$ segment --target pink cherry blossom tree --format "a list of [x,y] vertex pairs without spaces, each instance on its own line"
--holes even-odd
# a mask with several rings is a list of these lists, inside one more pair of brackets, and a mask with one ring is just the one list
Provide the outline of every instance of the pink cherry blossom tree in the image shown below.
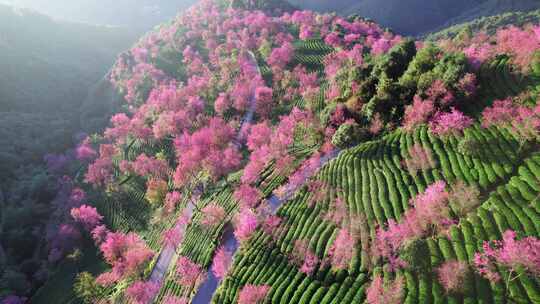
[[392,281],[388,282],[384,282],[382,277],[379,275],[375,275],[371,283],[366,292],[367,303],[372,304],[400,304],[402,300],[404,283],[403,278],[399,277]]
[[465,262],[452,260],[445,262],[440,266],[436,270],[439,281],[442,285],[447,293],[458,293],[462,291],[464,287],[465,281],[469,272],[469,265]]
[[262,285],[258,286],[249,284],[244,286],[241,290],[239,294],[238,300],[238,304],[262,304],[265,299],[267,294],[271,287],[267,285]]
[[252,210],[247,208],[242,208],[235,219],[235,229],[234,234],[237,240],[244,242],[248,240],[250,236],[254,233],[257,228],[259,224],[259,221],[257,216]]
[[296,240],[294,244],[293,250],[290,256],[291,262],[299,266],[300,267],[300,271],[308,275],[312,274],[319,261],[318,257],[309,249],[309,244],[307,240]]
[[482,126],[486,128],[494,125],[496,126],[509,127],[515,135],[519,138],[522,143],[529,140],[533,140],[540,137],[540,105],[532,108],[526,106],[514,104],[511,98],[494,101],[493,106],[485,109],[482,114]]
[[473,124],[473,120],[465,115],[461,112],[453,108],[450,113],[438,113],[433,119],[430,123],[430,129],[432,133],[439,136],[460,135],[464,129],[472,125]]
[[164,206],[166,214],[171,214],[175,209],[177,205],[181,202],[182,198],[182,197],[181,193],[177,191],[173,191],[166,194],[165,198],[165,202]]
[[96,226],[100,225],[103,218],[98,212],[96,208],[87,205],[83,205],[80,207],[71,209],[71,215],[75,221],[81,224],[88,231],[92,231]]
[[209,228],[213,227],[223,222],[225,218],[226,214],[224,208],[215,203],[211,203],[202,209],[203,217],[202,221],[201,219],[201,224]]
[[405,113],[403,121],[403,128],[407,131],[411,131],[415,128],[422,124],[427,123],[429,119],[433,114],[435,109],[433,101],[429,100],[422,100],[419,96],[415,96],[412,104],[405,107]]
[[337,270],[344,269],[348,268],[351,261],[356,252],[356,241],[347,229],[341,228],[338,232],[336,239],[333,242],[330,248],[328,253],[328,257],[333,269]]
[[84,140],[77,146],[76,151],[76,158],[81,161],[88,161],[93,159],[97,156],[97,152],[92,148],[90,143],[90,139],[88,137]]
[[150,304],[153,300],[160,288],[159,284],[153,282],[149,282],[137,281],[130,286],[126,290],[126,296],[130,299],[130,303],[139,304]]
[[454,222],[450,216],[449,202],[449,194],[446,190],[446,183],[442,180],[428,186],[424,192],[411,199],[410,204],[415,207],[406,211],[399,223],[393,220],[389,220],[387,224],[387,228],[379,227],[376,232],[376,238],[374,244],[375,252],[378,256],[386,258],[394,269],[407,266],[399,257],[398,253],[408,241],[446,231]]
[[141,176],[149,176],[162,179],[167,176],[168,166],[166,161],[152,157],[148,157],[145,153],[139,155],[133,163],[132,167],[135,173]]
[[206,274],[204,271],[202,266],[194,262],[185,256],[180,256],[177,262],[177,267],[176,272],[178,283],[186,287],[191,288],[199,283],[205,279]]
[[177,248],[182,241],[184,237],[184,231],[180,226],[176,225],[175,226],[171,228],[164,231],[163,230],[162,237],[162,242],[164,246],[169,246],[175,248]]
[[154,255],[153,251],[147,247],[145,243],[137,234],[133,233],[124,234],[119,232],[109,232],[106,237],[105,241],[100,245],[100,249],[107,263],[112,266],[111,271],[101,274],[96,281],[102,285],[109,285],[117,281],[130,276],[139,274]]
[[478,273],[489,280],[495,282],[499,281],[502,278],[496,269],[499,267],[507,270],[507,276],[505,279],[506,287],[512,281],[524,273],[528,273],[536,276],[540,275],[540,240],[532,236],[517,240],[515,231],[508,230],[503,233],[503,239],[490,242],[484,242],[483,247],[483,252],[476,253],[474,259],[474,265]]
[[247,208],[254,208],[259,202],[262,198],[262,192],[256,188],[246,184],[243,184],[238,187],[234,193],[234,198],[239,201],[242,207]]
[[215,276],[219,279],[223,279],[226,275],[231,265],[232,261],[232,253],[222,246],[217,250],[213,260],[212,269],[213,272]]

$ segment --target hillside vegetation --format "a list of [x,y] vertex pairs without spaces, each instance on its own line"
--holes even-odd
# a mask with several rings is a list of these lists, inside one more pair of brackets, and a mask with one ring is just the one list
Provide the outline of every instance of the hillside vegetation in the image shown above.
[[540,10],[531,10],[533,11],[521,12],[512,12],[486,17],[479,18],[472,21],[454,25],[453,26],[447,27],[442,30],[430,33],[427,37],[428,40],[438,40],[446,38],[454,38],[462,32],[465,31],[469,31],[473,33],[485,32],[490,35],[495,34],[499,28],[511,25],[520,26],[524,26],[528,24],[537,24],[540,20]]
[[[429,42],[401,36],[366,18],[296,10],[283,1],[204,0],[141,38],[132,48],[119,57],[110,73],[111,84],[125,98],[121,111],[112,116],[106,130],[82,138],[72,152],[48,156],[48,175],[60,177],[54,215],[47,224],[46,251],[53,274],[31,299],[31,303],[83,303],[265,303],[536,303],[540,301],[540,106],[537,102],[540,85],[540,26],[536,24],[502,27],[491,33],[461,30],[459,35]],[[10,301],[20,301],[21,291],[12,283]]]
[[540,3],[535,0],[439,0],[432,1],[412,0],[407,1],[389,0],[382,0],[312,1],[290,0],[291,3],[301,8],[314,10],[322,12],[330,12],[334,11],[344,16],[355,14],[372,19],[384,26],[388,27],[401,34],[414,35],[427,34],[436,30],[441,30],[453,25],[471,21],[480,17],[497,15],[509,12],[521,11],[525,12],[540,8]]
[[[93,26],[74,23],[58,22],[39,14],[0,5],[0,214],[0,297],[15,291],[21,295],[32,294],[46,280],[51,269],[47,263],[46,227],[55,208],[54,197],[58,189],[57,178],[46,171],[43,158],[46,154],[64,152],[78,141],[76,134],[85,131],[94,132],[103,128],[106,123],[97,121],[94,117],[108,117],[118,110],[120,102],[111,97],[107,99],[88,97],[89,87],[104,77],[119,52],[128,47],[134,41],[134,35],[127,30],[118,28]],[[101,91],[118,96],[109,84]]]

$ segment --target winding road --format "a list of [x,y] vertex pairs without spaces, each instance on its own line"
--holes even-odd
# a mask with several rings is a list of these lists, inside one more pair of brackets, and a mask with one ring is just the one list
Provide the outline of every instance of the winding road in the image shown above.
[[[336,149],[322,156],[316,167],[310,167],[302,168],[303,172],[299,172],[304,178],[301,183],[288,183],[285,187],[285,194],[279,197],[274,194],[268,200],[271,207],[271,214],[275,215],[280,206],[291,198],[297,190],[304,186],[307,181],[319,171],[321,167],[339,155],[340,150]],[[208,271],[208,275],[207,278],[199,288],[191,304],[206,304],[210,303],[213,295],[219,286],[220,280],[216,278],[212,271]],[[235,254],[238,248],[238,243],[232,232],[232,229],[228,229],[224,235],[221,245],[225,246],[228,251],[233,255]]]
[[[149,280],[151,282],[159,284],[161,286],[175,256],[177,248],[166,244],[161,250],[157,260],[152,270]],[[248,111],[245,113],[236,137],[232,143],[239,149],[243,146],[243,135],[251,123],[253,119],[256,108],[256,104],[255,87],[253,87],[251,93]],[[248,67],[252,73],[255,73],[262,77],[259,66],[258,66],[255,55],[251,52],[248,52],[250,58]],[[198,197],[190,200],[182,215],[191,218],[193,214]],[[180,233],[185,234],[186,225],[182,225],[177,228],[181,229]],[[225,244],[229,238],[225,235],[226,239]],[[207,302],[199,302],[202,303],[209,303],[209,299]],[[232,246],[230,251],[235,251],[236,249],[232,250]],[[213,289],[217,288],[217,282],[216,285]],[[230,234],[232,237],[232,230]],[[210,286],[208,287],[212,290]]]
[[[321,157],[318,166],[302,168],[303,172],[297,172],[304,176],[302,183],[288,183],[285,187],[285,194],[279,197],[274,194],[268,199],[271,209],[271,213],[275,214],[280,206],[286,201],[290,199],[298,189],[302,187],[307,181],[319,171],[322,166],[339,155],[340,150],[336,149]],[[166,246],[161,251],[150,277],[150,281],[161,285],[174,258],[176,253],[176,248],[171,246]],[[213,273],[212,271],[208,271],[207,278],[198,289],[196,294],[192,302],[194,304],[206,304],[210,303],[213,296],[219,285],[220,281]],[[245,114],[237,134],[236,138],[233,142],[238,148],[242,147],[244,140],[243,136],[253,119],[256,108],[255,88],[252,88],[248,111]],[[233,256],[236,252],[239,244],[234,236],[232,227],[230,225],[226,230],[222,238],[221,243]],[[250,59],[250,67],[257,71],[258,75],[262,76],[254,54],[249,51]],[[192,217],[196,199],[190,201],[184,212],[185,215],[191,218]],[[179,228],[185,232],[185,224]]]

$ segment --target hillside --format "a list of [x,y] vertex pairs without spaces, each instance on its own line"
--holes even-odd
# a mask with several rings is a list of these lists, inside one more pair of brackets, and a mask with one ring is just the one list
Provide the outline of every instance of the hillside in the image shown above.
[[[8,6],[0,5],[0,279],[0,297],[15,290],[22,295],[31,294],[47,279],[49,269],[47,265],[46,234],[35,232],[45,230],[54,208],[54,197],[58,189],[57,177],[47,173],[44,163],[44,156],[48,153],[64,152],[78,141],[76,134],[80,132],[100,130],[107,124],[90,118],[108,116],[118,110],[120,102],[89,95],[89,87],[103,78],[119,53],[133,43],[135,35],[128,30],[110,27],[102,27],[55,21],[43,15],[23,10],[14,10]],[[114,95],[119,95],[110,87],[103,89]]]
[[355,14],[372,19],[381,24],[401,34],[408,35],[417,35],[436,31],[457,24],[469,21],[485,16],[490,16],[515,11],[526,11],[540,8],[540,3],[535,0],[463,0],[456,1],[444,0],[429,1],[413,0],[409,1],[387,0],[335,1],[312,1],[290,0],[292,4],[304,9],[310,9],[322,12],[330,12],[334,11],[344,16]]
[[[2,137],[12,145],[4,145],[0,153],[12,160],[9,164],[11,169],[16,168],[18,164],[39,161],[46,152],[63,151],[71,143],[73,134],[81,131],[79,120],[82,102],[87,96],[89,87],[104,76],[118,53],[129,46],[134,38],[133,34],[124,29],[92,26],[79,24],[56,22],[43,15],[27,11],[16,11],[7,6],[0,5],[0,12],[0,91],[0,112],[20,115],[16,125],[20,133],[16,137],[12,132]],[[0,120],[1,128],[4,132],[11,128],[9,118],[5,117],[9,120]],[[49,123],[38,127],[33,125],[32,116]],[[8,170],[3,172],[3,176],[10,175]],[[105,112],[100,115],[112,112]]]
[[432,40],[438,40],[446,38],[454,38],[461,32],[465,30],[469,30],[474,33],[482,32],[483,31],[490,35],[495,34],[500,28],[511,25],[522,26],[529,24],[538,24],[540,20],[540,10],[531,10],[533,11],[521,12],[512,12],[486,17],[479,18],[469,22],[466,22],[448,27],[436,32],[432,32],[427,35],[427,39]]
[[460,23],[469,22],[481,17],[499,15],[508,12],[526,12],[540,8],[540,2],[535,0],[507,0],[503,1],[499,0],[492,0],[490,1],[486,1],[481,4],[461,13],[461,14],[451,19],[442,25],[441,28],[446,28]]
[[[46,223],[47,281],[31,298],[31,304],[54,303],[216,304],[303,303],[536,303],[540,301],[540,104],[540,25],[502,27],[491,33],[467,32],[448,39],[422,41],[398,35],[369,19],[293,10],[284,1],[204,0],[141,38],[130,50],[120,54],[109,74],[110,85],[123,97],[122,109],[111,117],[107,129],[81,138],[73,151],[47,156],[48,170],[41,183],[58,178],[53,215]],[[23,303],[26,266],[20,272],[3,274],[0,295],[12,294],[8,303]],[[96,86],[95,96],[116,99],[107,94],[109,85],[103,81]],[[0,228],[15,226],[10,216],[3,215]],[[20,218],[40,217],[39,210]],[[21,246],[13,233],[9,244]]]

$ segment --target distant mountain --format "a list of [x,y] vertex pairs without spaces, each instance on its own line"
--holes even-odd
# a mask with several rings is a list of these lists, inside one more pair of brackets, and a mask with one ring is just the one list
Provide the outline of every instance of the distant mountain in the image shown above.
[[141,31],[145,31],[162,22],[175,16],[179,11],[184,9],[195,3],[198,0],[116,0],[112,1],[106,0],[72,0],[68,1],[62,0],[0,0],[2,2],[21,7],[31,8],[55,18],[86,23],[122,26],[126,26]]
[[446,26],[472,20],[479,17],[488,16],[516,10],[528,10],[540,8],[540,1],[536,0],[433,0],[429,1],[421,0],[352,0],[334,1],[316,0],[312,1],[302,0],[288,0],[293,4],[305,9],[310,9],[318,11],[335,11],[340,14],[345,15],[355,14],[373,19],[379,23],[401,34],[414,35],[433,31]]
[[460,15],[447,21],[445,24],[441,25],[439,29],[447,28],[454,25],[472,21],[479,18],[479,17],[494,16],[506,13],[517,12],[524,12],[525,14],[530,11],[540,9],[540,0],[490,0],[461,13]]
[[474,33],[476,32],[483,31],[490,35],[494,34],[499,28],[510,25],[521,26],[532,23],[536,24],[540,23],[540,10],[532,10],[534,11],[522,12],[510,12],[502,14],[474,19],[473,21],[461,23],[445,28],[443,30],[431,33],[425,37],[429,40],[437,40],[447,38],[452,38],[458,35],[462,30],[467,29]]
[[[43,154],[50,151],[61,151],[71,140],[73,133],[78,132],[80,124],[81,107],[88,94],[88,89],[104,76],[116,58],[117,54],[128,48],[136,39],[136,34],[123,28],[83,25],[85,24],[55,21],[46,16],[25,10],[19,10],[0,4],[0,128],[4,145],[0,146],[0,154],[12,161],[5,164],[14,169],[19,164],[40,160]],[[10,172],[3,167],[0,177]],[[19,117],[14,130],[13,117]],[[85,106],[86,112],[91,110]],[[110,112],[100,112],[104,115]]]

